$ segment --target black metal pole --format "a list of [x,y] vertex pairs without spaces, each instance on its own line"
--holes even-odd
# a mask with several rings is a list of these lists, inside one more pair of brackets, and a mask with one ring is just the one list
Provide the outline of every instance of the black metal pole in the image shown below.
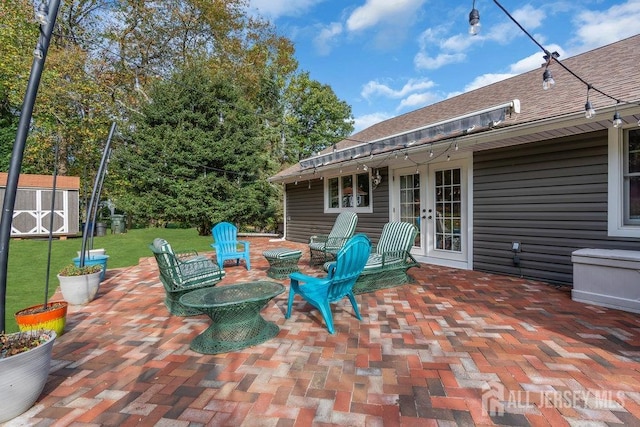
[[0,222],[0,332],[5,331],[5,310],[9,244],[19,176],[34,106],[47,53],[61,0],[50,0],[48,8],[46,25],[40,25],[40,33],[28,82],[10,162]]
[[51,258],[53,234],[56,193],[58,164],[59,155],[58,157],[59,149],[57,141],[54,150],[54,167],[52,187],[52,191],[50,215],[48,245],[48,251],[47,266],[45,280],[45,291],[43,308],[47,310],[48,304],[49,281]]
[[[115,120],[112,124],[104,150],[100,165],[96,176],[91,198],[86,213],[87,221],[84,228],[83,233],[81,252],[79,266],[84,266],[86,243],[88,237],[89,221],[95,222],[94,205],[96,202],[96,197],[100,195],[98,189],[101,188],[103,176],[110,151],[110,145],[116,126]],[[91,236],[93,233],[93,225],[91,228]]]
[[[96,198],[97,202],[95,206],[93,214],[92,221],[95,227],[97,216],[99,210],[101,194],[105,177],[108,170],[105,167],[104,171],[101,176],[98,188],[96,192]],[[111,149],[109,148],[111,139],[112,133],[110,133],[109,139],[105,148],[106,158],[106,165],[108,165],[109,160],[111,153]],[[93,232],[90,236],[90,241],[89,250],[93,249],[93,237],[94,239]]]

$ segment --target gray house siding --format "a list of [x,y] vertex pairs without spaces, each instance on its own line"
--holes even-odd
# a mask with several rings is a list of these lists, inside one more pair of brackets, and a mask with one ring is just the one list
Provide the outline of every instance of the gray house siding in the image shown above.
[[[581,248],[603,248],[638,249],[639,240],[607,237],[607,131],[602,132],[474,153],[474,250],[474,269],[484,271],[535,278],[553,283],[572,284],[571,252]],[[515,241],[521,242],[520,267],[514,265],[510,244]]]
[[[315,179],[286,185],[286,234],[287,240],[304,243],[309,241],[310,236],[318,234],[328,234],[332,227],[338,214],[324,214],[324,180]],[[380,173],[383,179],[381,184],[372,192],[373,213],[358,213],[358,224],[356,228],[356,233],[365,233],[375,244],[379,238],[383,225],[389,221],[389,211],[388,188],[389,183],[388,168],[380,169]]]

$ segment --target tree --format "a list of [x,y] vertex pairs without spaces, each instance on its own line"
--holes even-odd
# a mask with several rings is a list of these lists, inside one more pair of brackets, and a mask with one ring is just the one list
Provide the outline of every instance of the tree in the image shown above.
[[269,166],[269,154],[259,134],[259,123],[255,106],[247,102],[240,89],[229,80],[219,75],[211,76],[202,66],[193,66],[175,74],[171,80],[156,82],[150,92],[152,102],[143,107],[139,116],[132,120],[133,130],[126,135],[127,145],[115,150],[111,164],[128,185],[118,204],[140,220],[162,225],[171,222],[196,224],[200,234],[208,234],[213,224],[223,220],[244,225],[264,225],[274,214],[272,199],[275,190],[266,180],[274,171]]
[[294,161],[311,156],[320,151],[347,137],[354,129],[354,122],[351,112],[351,108],[346,102],[339,100],[329,85],[322,84],[310,79],[308,71],[295,76],[290,83],[285,93],[286,113],[285,119],[287,143],[287,153],[292,156]]
[[7,171],[15,138],[21,105],[27,82],[32,59],[31,55],[38,35],[38,29],[33,17],[34,10],[32,3],[28,0],[1,1],[0,4],[0,56],[0,117],[0,171]]

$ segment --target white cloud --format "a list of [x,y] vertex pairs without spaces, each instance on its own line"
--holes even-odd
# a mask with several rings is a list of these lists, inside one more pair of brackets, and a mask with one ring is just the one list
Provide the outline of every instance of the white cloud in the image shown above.
[[419,69],[428,69],[432,70],[437,69],[449,64],[456,63],[460,63],[466,59],[466,55],[463,53],[456,53],[452,54],[442,53],[439,54],[435,57],[430,57],[424,52],[419,52],[414,58],[414,65]]
[[469,37],[469,35],[465,33],[466,34],[458,34],[454,36],[450,37],[446,39],[440,43],[440,47],[443,49],[456,52],[463,52],[469,48],[476,41],[476,37]]
[[574,23],[577,27],[577,34],[575,42],[579,47],[580,52],[592,49],[601,46],[629,37],[638,33],[638,23],[640,20],[640,0],[629,0],[625,2],[614,6],[604,11],[585,11],[578,14],[574,20]]
[[293,1],[289,0],[249,0],[249,10],[256,10],[263,16],[273,19],[283,16],[298,16],[304,13],[316,5],[326,1],[324,0],[297,0]]
[[[481,30],[478,36],[472,37],[482,40],[487,40],[501,44],[508,44],[516,37],[525,37],[525,35],[511,20],[505,17],[506,20],[498,24],[491,25],[490,28]],[[540,27],[546,17],[545,12],[541,9],[536,9],[529,5],[527,5],[519,9],[515,10],[510,14],[528,31]]]
[[367,0],[365,4],[355,9],[348,18],[346,24],[349,31],[358,31],[373,27],[381,23],[387,23],[391,22],[400,25],[406,25],[407,21],[416,16],[416,14],[426,0],[398,0],[394,1],[384,0]]
[[545,12],[541,9],[535,9],[530,5],[526,5],[521,8],[514,11],[512,15],[524,28],[530,31],[537,28],[541,26],[546,16]]
[[424,106],[432,104],[437,101],[441,100],[441,97],[431,92],[423,92],[409,95],[409,96],[401,101],[396,110],[412,109],[416,109]]
[[[544,56],[543,52],[539,50],[539,51],[510,65],[509,69],[512,74],[519,74],[530,71],[543,66],[544,62]],[[551,52],[558,52],[560,55],[560,60],[562,60],[566,55],[565,51],[559,46],[555,44],[552,44],[544,47]]]
[[410,79],[401,89],[397,90],[393,89],[386,85],[375,81],[370,81],[365,84],[361,92],[362,97],[368,100],[375,96],[380,96],[397,99],[405,97],[415,92],[423,91],[434,87],[434,83],[427,79]]
[[327,55],[331,52],[332,48],[336,43],[336,38],[343,32],[343,28],[341,23],[334,22],[325,27],[320,30],[319,34],[315,37],[313,41],[317,51],[321,55]]
[[367,128],[373,125],[393,117],[393,115],[388,113],[379,112],[368,114],[354,118],[354,133],[359,131]]

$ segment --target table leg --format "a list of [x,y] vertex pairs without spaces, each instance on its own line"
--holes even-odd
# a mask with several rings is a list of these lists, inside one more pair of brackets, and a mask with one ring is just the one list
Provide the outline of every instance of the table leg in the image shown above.
[[267,302],[259,302],[249,305],[243,304],[213,308],[206,308],[202,310],[212,319],[212,324],[192,341],[190,347],[194,351],[205,354],[215,354],[233,351],[259,344],[276,336],[280,329],[275,323],[266,321],[260,314],[260,310],[266,305]]

